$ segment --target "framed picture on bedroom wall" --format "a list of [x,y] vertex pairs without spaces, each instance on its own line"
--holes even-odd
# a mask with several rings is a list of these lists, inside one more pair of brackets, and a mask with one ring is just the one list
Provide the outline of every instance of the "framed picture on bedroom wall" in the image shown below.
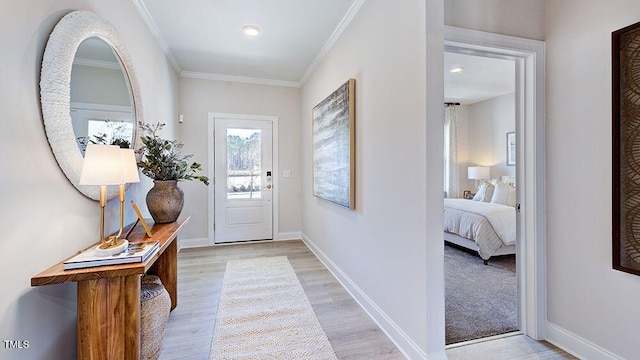
[[516,139],[515,132],[508,132],[506,135],[506,165],[511,166],[515,166],[516,162]]
[[640,134],[638,130],[640,126],[640,55],[640,22],[612,32],[612,174],[612,249],[613,253],[612,260],[614,269],[634,274],[640,275],[640,196]]
[[312,117],[313,195],[320,198],[350,209],[355,209],[355,79],[351,78],[313,108]]

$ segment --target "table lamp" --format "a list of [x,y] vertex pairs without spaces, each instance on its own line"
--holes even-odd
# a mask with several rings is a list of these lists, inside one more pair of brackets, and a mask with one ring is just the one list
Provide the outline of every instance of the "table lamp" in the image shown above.
[[489,179],[490,179],[490,167],[482,166],[476,166],[474,167],[468,167],[468,179],[469,179],[475,180],[476,186],[476,190],[478,187],[478,180]]
[[[124,192],[124,184],[128,181],[140,180],[137,176],[137,166],[135,169],[136,175],[135,180],[130,167],[130,154],[117,146],[111,145],[105,145],[89,144],[86,149],[84,160],[81,172],[79,184],[84,185],[96,185],[100,186],[100,244],[96,248],[96,256],[107,256],[119,253],[127,249],[128,241],[118,238],[122,232]],[[104,233],[104,223],[106,200],[106,191],[108,185],[120,185],[121,214],[120,225],[120,231],[118,235],[105,238]],[[135,156],[133,162],[135,167]]]

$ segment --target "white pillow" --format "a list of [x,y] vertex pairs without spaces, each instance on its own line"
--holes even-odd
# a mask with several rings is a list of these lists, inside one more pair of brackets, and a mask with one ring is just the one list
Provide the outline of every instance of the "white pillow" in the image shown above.
[[515,187],[505,183],[500,181],[496,182],[492,197],[491,198],[491,203],[493,203],[505,205],[515,207],[516,198],[515,193],[516,195]]
[[494,185],[488,182],[484,181],[483,181],[481,185],[480,185],[476,194],[473,199],[475,201],[489,202],[492,198],[494,191]]

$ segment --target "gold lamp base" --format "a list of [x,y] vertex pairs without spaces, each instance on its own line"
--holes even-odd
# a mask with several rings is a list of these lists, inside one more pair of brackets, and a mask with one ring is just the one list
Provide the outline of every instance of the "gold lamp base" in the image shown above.
[[95,248],[95,255],[101,257],[106,256],[110,256],[118,254],[124,252],[128,247],[128,240],[124,239],[118,239],[114,237],[110,237],[106,239],[104,243],[99,245]]

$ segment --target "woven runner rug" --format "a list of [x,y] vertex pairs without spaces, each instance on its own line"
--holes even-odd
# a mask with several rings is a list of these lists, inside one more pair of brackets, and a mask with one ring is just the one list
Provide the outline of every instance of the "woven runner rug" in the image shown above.
[[211,359],[337,359],[333,350],[286,256],[241,260],[233,260],[227,262],[219,303],[210,354]]

